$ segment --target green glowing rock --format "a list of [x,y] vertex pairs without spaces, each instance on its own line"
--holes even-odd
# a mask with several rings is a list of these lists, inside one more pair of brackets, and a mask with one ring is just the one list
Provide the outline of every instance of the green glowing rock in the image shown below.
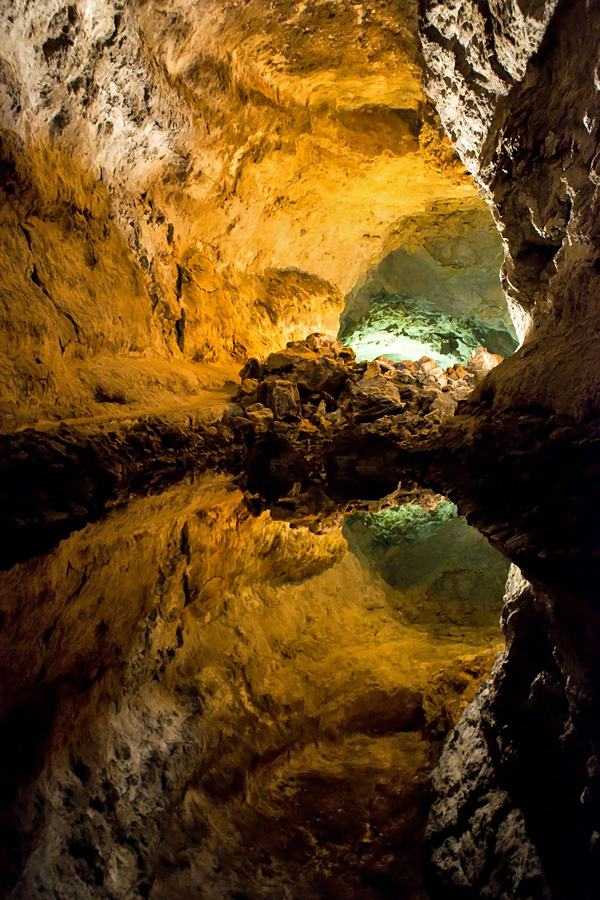
[[503,324],[493,327],[473,316],[459,318],[450,316],[431,303],[402,294],[389,295],[383,292],[372,298],[369,312],[358,322],[345,324],[340,333],[341,341],[355,350],[358,360],[370,360],[382,355],[395,362],[407,359],[417,360],[423,356],[433,357],[443,368],[465,362],[478,346],[483,346],[490,352],[506,357],[511,355],[517,347],[517,341]]

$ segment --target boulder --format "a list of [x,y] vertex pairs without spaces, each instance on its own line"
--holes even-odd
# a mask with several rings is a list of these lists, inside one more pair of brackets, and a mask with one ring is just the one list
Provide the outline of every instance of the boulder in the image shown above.
[[443,418],[454,415],[457,405],[457,401],[451,393],[447,392],[440,392],[436,398],[433,401],[430,407],[430,412],[438,412]]
[[289,346],[282,350],[270,353],[267,359],[265,365],[266,372],[271,373],[291,371],[297,365],[304,360],[312,360],[316,358],[316,354],[305,346],[300,342],[294,342],[293,346]]
[[302,407],[298,387],[294,382],[282,379],[265,380],[259,385],[258,394],[259,403],[269,408],[276,419],[300,419],[302,415]]
[[461,364],[456,364],[446,370],[446,374],[450,380],[455,381],[461,379],[467,373],[467,369]]
[[296,381],[300,389],[307,393],[321,393],[325,392],[333,397],[337,397],[349,376],[342,360],[337,359],[327,356],[321,356],[314,359],[302,360],[289,375]]
[[417,363],[417,367],[424,373],[428,374],[434,369],[438,368],[437,363],[434,359],[424,356],[419,359]]
[[386,415],[392,415],[401,411],[404,407],[399,390],[394,382],[380,374],[373,377],[363,378],[351,388],[349,399],[349,410],[356,421],[372,421]]
[[241,383],[239,390],[240,395],[244,395],[248,396],[255,393],[257,389],[259,384],[259,380],[255,378],[244,378]]
[[445,387],[448,382],[448,378],[445,372],[442,368],[438,366],[430,371],[430,375],[440,386]]
[[416,378],[414,374],[411,370],[403,368],[398,368],[395,378],[396,381],[403,384],[416,384]]
[[246,417],[252,422],[258,431],[268,429],[273,421],[274,417],[273,411],[260,403],[256,403],[246,408],[245,413]]
[[320,333],[313,333],[306,338],[304,342],[307,348],[323,355],[338,357],[343,349],[342,344],[340,340],[332,336]]
[[264,366],[257,358],[250,358],[241,370],[239,374],[242,381],[249,379],[255,379],[260,380],[264,374]]
[[457,401],[463,400],[470,395],[473,389],[472,384],[462,380],[449,382],[450,392],[453,398]]
[[498,365],[504,358],[496,354],[489,353],[484,347],[480,346],[475,351],[473,355],[468,358],[467,371],[475,375],[475,380],[478,384],[487,373]]
[[382,367],[381,367],[378,360],[366,361],[366,366],[363,375],[363,377],[368,379],[376,377],[383,374]]
[[378,356],[375,361],[379,364],[383,374],[388,374],[394,376],[396,373],[396,364],[391,360],[384,356]]

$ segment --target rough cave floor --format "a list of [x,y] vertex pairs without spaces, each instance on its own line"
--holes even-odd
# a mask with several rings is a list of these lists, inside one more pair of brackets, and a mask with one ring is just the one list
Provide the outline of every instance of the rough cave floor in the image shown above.
[[[28,685],[2,699],[16,710],[9,722],[13,763],[30,786],[21,794],[5,829],[3,870],[20,876],[14,898],[49,894],[60,898],[133,893],[159,900],[196,896],[207,898],[423,898],[420,855],[428,801],[427,780],[447,731],[454,725],[494,660],[500,639],[498,619],[507,564],[448,509],[439,513],[393,514],[354,517],[346,529],[353,553],[339,530],[322,535],[249,513],[239,490],[226,477],[209,476],[131,502],[69,537],[50,553],[1,573],[2,595],[11,598],[2,633],[12,647],[3,664]],[[483,558],[496,567],[483,606],[472,577]],[[12,616],[25,601],[31,607],[27,634],[11,633]],[[390,583],[394,554],[400,554],[397,575],[412,582],[401,590]],[[423,558],[439,547],[429,574],[423,568]]]

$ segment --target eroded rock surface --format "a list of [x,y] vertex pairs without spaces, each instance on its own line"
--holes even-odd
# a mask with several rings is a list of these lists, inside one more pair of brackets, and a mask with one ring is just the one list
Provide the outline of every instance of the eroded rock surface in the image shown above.
[[552,3],[511,4],[485,9],[473,2],[423,3],[422,45],[428,69],[427,88],[462,158],[486,191],[505,244],[503,285],[525,344],[491,381],[498,386],[496,406],[537,405],[581,418],[598,415],[596,364],[598,354],[595,304],[599,237],[597,175],[598,121],[593,112],[598,100],[596,37],[599,21],[597,3]]
[[217,368],[208,377],[201,364],[238,363],[253,353],[263,353],[312,331],[336,332],[344,296],[386,255],[414,239],[414,217],[440,222],[453,213],[459,233],[464,219],[490,216],[446,138],[421,88],[416,1],[367,3],[339,0],[309,4],[285,0],[242,3],[99,0],[66,4],[58,0],[5,0],[0,6],[0,88],[1,170],[0,263],[3,281],[1,406],[4,430],[46,419],[111,414],[105,403],[118,403],[130,410],[144,397],[161,406],[192,400],[204,387],[225,377]]
[[480,322],[497,327],[501,323],[511,330],[512,324],[498,275],[502,260],[502,242],[488,209],[477,204],[471,209],[465,208],[455,211],[450,204],[440,202],[433,211],[403,221],[396,236],[399,246],[390,252],[357,283],[346,297],[342,323],[347,327],[358,321],[368,312],[372,298],[383,292],[387,295],[403,294],[415,300],[433,304],[440,312],[453,317],[475,316]]

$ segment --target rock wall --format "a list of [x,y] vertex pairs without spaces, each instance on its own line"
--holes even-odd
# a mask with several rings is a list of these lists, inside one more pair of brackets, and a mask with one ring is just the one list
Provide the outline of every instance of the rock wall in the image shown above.
[[[448,447],[482,450],[488,461],[478,477],[473,467],[458,494],[456,476],[442,475],[455,502],[518,562],[533,583],[508,597],[505,625],[508,643],[489,684],[470,709],[446,751],[434,781],[438,795],[430,821],[432,897],[593,898],[600,876],[597,841],[600,806],[595,788],[599,709],[596,555],[600,529],[595,510],[598,494],[592,447],[598,427],[597,321],[598,191],[597,53],[600,7],[596,2],[483,4],[459,2],[422,2],[422,46],[428,69],[427,88],[460,155],[487,194],[506,247],[502,280],[524,339],[522,348],[490,373],[462,408],[462,424],[449,422]],[[534,552],[529,537],[534,520],[544,525]],[[509,486],[499,503],[484,487],[486,477],[501,494]],[[568,430],[544,434],[543,421]],[[553,512],[541,511],[552,497]]]
[[595,311],[598,203],[597,172],[598,123],[594,111],[597,100],[595,33],[599,26],[596,3],[513,3],[483,12],[480,3],[423,3],[423,49],[429,73],[426,86],[459,153],[487,194],[506,247],[502,281],[521,332],[526,337],[525,346],[491,378],[497,390],[497,406],[534,404],[580,418],[597,413],[597,333]]
[[192,403],[204,386],[227,377],[216,368],[207,374],[201,364],[237,361],[317,330],[335,334],[345,294],[391,249],[403,245],[403,223],[429,210],[435,201],[452,210],[483,208],[421,90],[415,0],[369,4],[340,0],[309,4],[280,0],[276,3],[160,2],[6,0],[0,4],[0,125],[2,131],[2,305],[3,359],[1,407],[5,429],[46,419],[112,414],[116,402],[127,409],[147,396],[151,405],[175,405],[183,395]]

